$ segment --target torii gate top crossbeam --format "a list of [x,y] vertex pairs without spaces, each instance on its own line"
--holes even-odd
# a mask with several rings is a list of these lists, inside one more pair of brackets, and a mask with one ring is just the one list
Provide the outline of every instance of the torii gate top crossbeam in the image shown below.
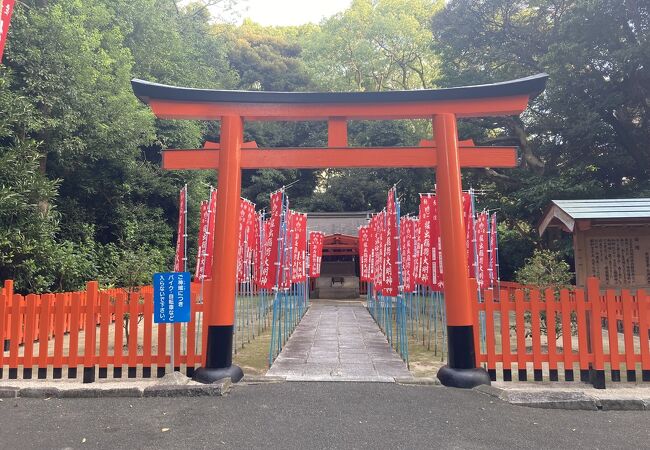
[[471,117],[521,114],[529,101],[543,91],[548,75],[542,73],[528,77],[499,83],[451,88],[426,90],[370,92],[294,92],[234,91],[188,88],[171,86],[134,79],[132,85],[134,92],[139,99],[148,104],[159,118],[174,119],[215,120],[227,115],[236,115],[248,120],[319,120],[330,117],[345,117],[349,119],[402,119],[429,118],[435,114],[451,113],[459,117]]

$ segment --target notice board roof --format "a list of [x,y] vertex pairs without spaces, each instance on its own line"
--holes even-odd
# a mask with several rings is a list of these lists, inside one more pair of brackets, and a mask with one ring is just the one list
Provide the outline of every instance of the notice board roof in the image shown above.
[[569,232],[574,232],[576,220],[611,220],[634,219],[650,219],[650,198],[629,198],[627,199],[601,199],[579,200],[553,200],[539,224],[538,230],[541,235],[550,226],[560,227]]

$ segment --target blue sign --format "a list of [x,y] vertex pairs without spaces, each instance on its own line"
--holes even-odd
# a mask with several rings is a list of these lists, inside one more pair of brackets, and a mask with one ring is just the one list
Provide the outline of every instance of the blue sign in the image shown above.
[[191,314],[190,309],[190,272],[169,272],[167,273],[157,273],[153,275],[154,297],[154,323],[168,323],[189,322]]

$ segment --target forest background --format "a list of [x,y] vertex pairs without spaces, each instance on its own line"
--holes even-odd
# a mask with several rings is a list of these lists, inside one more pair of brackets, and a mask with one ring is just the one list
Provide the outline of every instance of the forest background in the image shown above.
[[[504,81],[545,71],[550,75],[547,91],[520,117],[462,120],[459,125],[460,140],[472,138],[479,145],[517,145],[520,150],[520,166],[507,170],[463,170],[463,186],[479,190],[478,207],[498,211],[502,278],[511,280],[536,249],[550,249],[571,265],[570,237],[558,235],[540,238],[535,227],[550,199],[650,197],[650,3],[637,0],[354,0],[348,9],[320,23],[294,27],[263,27],[246,20],[240,26],[221,22],[210,13],[235,7],[237,0],[215,0],[190,3],[172,0],[24,0],[17,2],[0,71],[0,280],[14,278],[18,292],[42,292],[80,289],[86,280],[99,279],[108,286],[147,283],[152,272],[170,269],[173,257],[180,187],[189,184],[190,268],[195,254],[199,204],[215,181],[213,172],[166,172],[160,169],[161,148],[199,148],[205,140],[218,140],[218,123],[159,121],[131,93],[130,78],[201,88],[295,91],[366,91],[433,88]],[[303,211],[378,211],[385,206],[387,188],[398,182],[403,212],[417,212],[418,194],[435,190],[435,170],[398,169],[394,170],[260,170],[243,172],[243,195],[264,209],[271,191],[294,182],[289,193],[294,208]],[[317,147],[326,143],[326,124],[315,122],[246,124],[245,138],[264,146]],[[350,123],[351,145],[415,145],[432,134],[428,121],[360,122]]]

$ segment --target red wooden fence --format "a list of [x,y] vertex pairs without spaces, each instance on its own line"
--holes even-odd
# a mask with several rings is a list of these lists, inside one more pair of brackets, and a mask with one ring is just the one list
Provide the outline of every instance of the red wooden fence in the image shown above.
[[[575,380],[574,371],[579,369],[580,379],[604,385],[607,370],[612,381],[619,381],[623,370],[627,381],[636,381],[639,369],[643,381],[650,381],[650,296],[643,291],[600,292],[597,278],[589,278],[586,289],[539,290],[531,286],[501,283],[501,288],[483,291],[480,302],[476,293],[475,336],[478,364],[485,366],[493,379],[512,380],[514,370],[519,380],[528,380],[531,372],[534,380],[559,380],[561,370],[565,381]],[[35,367],[39,378],[62,378],[65,367],[69,378],[77,378],[78,367],[83,367],[85,381],[107,377],[111,368],[113,377],[121,377],[123,368],[127,368],[127,377],[146,376],[163,376],[171,359],[166,348],[169,327],[153,324],[153,291],[151,286],[143,287],[130,295],[122,289],[99,290],[97,282],[89,282],[86,291],[24,296],[13,293],[13,282],[6,281],[0,293],[0,342],[5,345],[0,354],[0,377],[17,378],[32,378]],[[197,302],[199,288],[193,285],[191,298],[193,315],[181,340],[181,325],[175,324],[175,362],[190,375],[202,359],[204,329],[197,330],[204,306]]]
[[[0,296],[0,340],[4,345],[0,352],[0,379],[6,375],[4,369],[8,367],[8,379],[18,378],[20,368],[24,379],[32,379],[34,366],[38,368],[37,378],[62,378],[65,366],[68,378],[76,378],[78,368],[83,366],[85,382],[94,380],[97,367],[99,378],[108,378],[108,369],[113,368],[113,377],[122,377],[122,368],[127,367],[129,378],[135,378],[140,367],[142,377],[150,377],[155,366],[157,376],[163,376],[170,359],[166,346],[168,327],[153,323],[153,290],[151,286],[142,287],[130,294],[121,289],[99,290],[97,282],[89,282],[85,291],[51,294],[21,296],[14,293],[12,281],[6,281]],[[181,324],[174,325],[175,351],[175,363],[177,367],[184,366],[189,376],[201,360],[201,343],[196,342],[196,319],[202,315],[203,305],[197,302],[199,287],[193,285],[191,299],[192,321],[187,324],[186,341],[181,340]]]
[[[512,380],[512,372],[516,371],[519,380],[527,380],[531,369],[535,381],[546,379],[557,382],[561,368],[566,381],[574,381],[574,370],[579,369],[581,381],[589,381],[604,386],[606,374],[614,381],[621,381],[621,369],[625,370],[627,381],[636,381],[639,368],[644,381],[650,381],[650,347],[649,337],[650,315],[650,296],[640,289],[635,292],[629,290],[600,292],[597,278],[589,278],[586,289],[562,289],[557,292],[551,288],[541,292],[533,287],[502,284],[501,290],[484,290],[481,303],[476,299],[475,329],[480,330],[476,335],[477,363],[485,366],[493,380],[497,379],[497,369],[501,370],[504,381]],[[486,338],[483,343],[480,338],[482,332]]]

